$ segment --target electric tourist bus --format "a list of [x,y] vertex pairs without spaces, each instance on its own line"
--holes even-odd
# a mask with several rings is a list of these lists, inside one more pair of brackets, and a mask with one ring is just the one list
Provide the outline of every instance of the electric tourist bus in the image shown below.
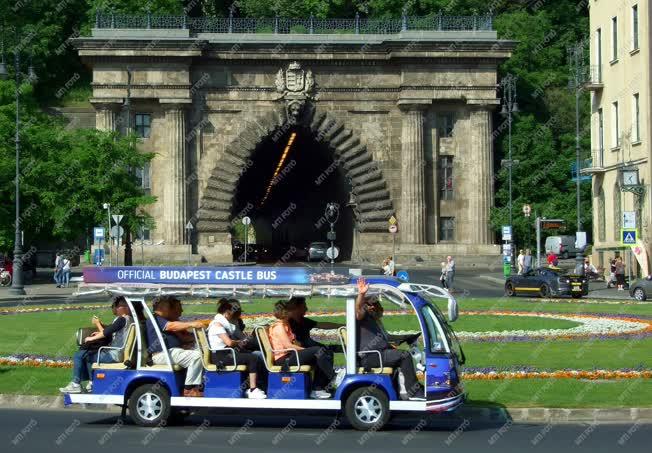
[[[363,368],[358,363],[360,355],[346,345],[356,345],[356,317],[357,275],[315,271],[307,268],[255,267],[130,267],[86,268],[77,292],[78,296],[105,293],[124,296],[134,317],[140,312],[143,319],[134,319],[122,349],[124,361],[120,363],[93,363],[92,392],[64,394],[64,404],[108,404],[122,407],[122,415],[143,426],[160,426],[198,410],[248,409],[329,411],[343,413],[354,428],[362,430],[381,429],[393,412],[451,412],[463,404],[465,397],[460,370],[465,356],[449,323],[457,319],[457,301],[445,290],[435,286],[409,283],[393,277],[367,276],[368,296],[375,296],[386,306],[392,304],[400,310],[391,313],[417,317],[420,334],[411,335],[408,346],[418,374],[424,385],[425,395],[418,400],[406,399],[400,388],[402,384],[398,371],[381,363],[379,368]],[[262,327],[254,328],[267,370],[267,399],[248,399],[244,393],[247,371],[245,366],[220,366],[210,363],[211,356],[204,329],[195,329],[196,347],[200,350],[204,368],[203,397],[183,397],[184,370],[173,364],[148,302],[157,295],[174,295],[183,301],[227,297],[240,299],[244,308],[249,299],[269,301],[270,313],[276,300],[297,297],[314,298],[327,305],[336,300],[345,301],[346,326],[339,329],[336,336],[345,356],[345,374],[329,399],[309,399],[312,368],[308,365],[288,367],[273,366],[271,346]],[[166,364],[153,364],[147,353],[146,319],[151,320],[166,357]],[[434,302],[435,298],[447,300],[448,320]]]

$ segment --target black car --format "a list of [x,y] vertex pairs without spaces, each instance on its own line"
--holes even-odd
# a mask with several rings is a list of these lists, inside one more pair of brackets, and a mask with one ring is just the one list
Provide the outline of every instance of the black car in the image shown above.
[[638,279],[633,281],[629,288],[629,292],[630,296],[639,301],[643,301],[647,300],[648,294],[652,294],[652,279],[648,278],[644,278],[642,279]]
[[506,280],[505,287],[505,292],[507,296],[523,295],[537,295],[541,297],[560,296],[571,296],[575,298],[579,298],[588,294],[588,280],[582,276],[565,274],[563,270],[543,267],[539,267],[524,274],[511,276]]

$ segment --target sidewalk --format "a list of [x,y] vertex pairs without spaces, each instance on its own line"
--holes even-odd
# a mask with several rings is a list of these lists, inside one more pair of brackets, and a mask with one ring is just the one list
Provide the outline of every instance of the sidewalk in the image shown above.
[[[24,304],[37,303],[40,301],[58,299],[64,300],[70,298],[76,289],[78,282],[71,281],[69,287],[65,288],[57,288],[52,278],[52,271],[47,269],[38,269],[36,278],[33,283],[25,284],[24,289],[27,295],[21,296],[10,294],[10,287],[6,287],[0,288],[0,303],[5,302],[14,302],[19,301]],[[81,267],[72,268],[71,278],[77,277],[81,277]]]

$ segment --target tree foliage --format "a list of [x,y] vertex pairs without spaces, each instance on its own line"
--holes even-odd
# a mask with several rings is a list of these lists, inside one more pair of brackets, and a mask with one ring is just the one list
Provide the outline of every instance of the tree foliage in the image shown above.
[[[31,87],[25,83],[20,89],[21,109],[21,165],[20,182],[21,204],[21,225],[29,242],[58,240],[73,241],[91,233],[92,226],[106,222],[102,203],[110,202],[115,211],[125,215],[133,228],[137,226],[138,216],[146,218],[138,209],[155,201],[154,197],[145,195],[136,180],[133,169],[141,167],[154,156],[137,151],[135,137],[119,137],[115,134],[92,130],[66,130],[59,120],[41,112],[35,101]],[[14,188],[15,168],[15,85],[13,81],[0,81],[0,198],[4,201],[0,206],[0,250],[8,251],[13,245],[15,192]]]

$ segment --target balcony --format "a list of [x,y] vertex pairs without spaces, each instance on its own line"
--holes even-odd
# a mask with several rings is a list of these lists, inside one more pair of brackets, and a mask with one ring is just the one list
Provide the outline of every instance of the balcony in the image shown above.
[[[580,174],[583,175],[591,175],[605,172],[604,163],[604,150],[596,149],[592,151],[592,158],[583,160],[581,163]],[[574,171],[574,164],[573,169]]]
[[585,82],[584,84],[585,88],[591,91],[595,91],[602,90],[604,86],[602,78],[602,65],[591,65],[586,68],[587,72],[585,75]]

